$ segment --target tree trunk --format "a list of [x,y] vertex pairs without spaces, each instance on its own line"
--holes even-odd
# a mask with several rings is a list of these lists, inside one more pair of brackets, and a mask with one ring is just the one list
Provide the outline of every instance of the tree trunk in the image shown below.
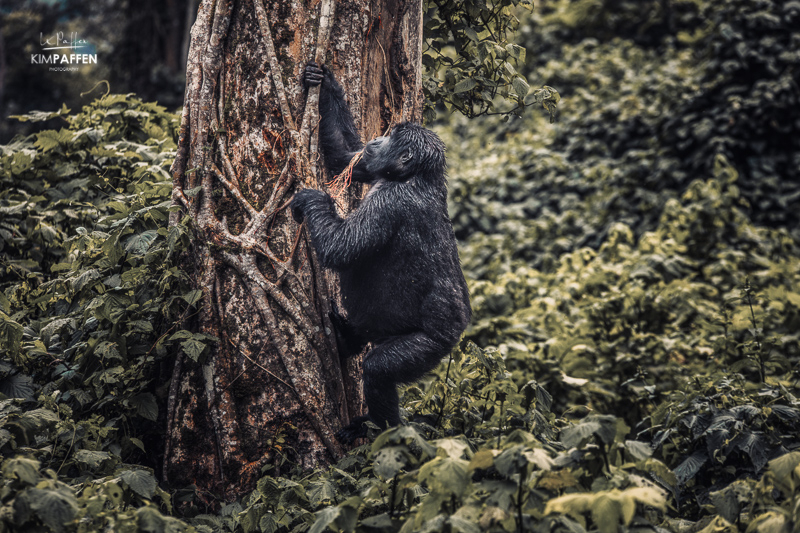
[[[345,453],[333,433],[363,411],[359,368],[341,368],[327,311],[337,294],[337,279],[318,265],[303,230],[292,219],[286,204],[299,187],[323,188],[326,180],[316,145],[318,87],[306,93],[300,82],[304,65],[312,58],[331,67],[347,92],[353,113],[365,140],[381,134],[394,122],[421,119],[421,3],[416,0],[272,0],[202,0],[192,32],[178,154],[173,166],[173,202],[194,219],[195,230],[186,269],[203,294],[188,330],[217,337],[200,356],[189,348],[177,356],[170,389],[164,475],[174,486],[195,484],[200,494],[211,493],[229,500],[251,489],[262,471],[274,475],[294,465],[308,468],[329,463]],[[357,205],[357,192],[351,187],[341,206],[345,212]]]

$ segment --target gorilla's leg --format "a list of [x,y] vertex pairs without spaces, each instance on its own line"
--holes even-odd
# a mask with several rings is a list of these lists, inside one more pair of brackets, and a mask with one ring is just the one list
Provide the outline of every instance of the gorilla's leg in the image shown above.
[[368,417],[359,417],[336,434],[340,441],[349,443],[358,438],[366,436],[366,427],[362,424],[368,419],[383,429],[400,424],[399,401],[397,384],[415,382],[435,367],[450,348],[435,341],[422,331],[392,338],[375,346],[366,356],[363,363],[364,389],[368,410]]

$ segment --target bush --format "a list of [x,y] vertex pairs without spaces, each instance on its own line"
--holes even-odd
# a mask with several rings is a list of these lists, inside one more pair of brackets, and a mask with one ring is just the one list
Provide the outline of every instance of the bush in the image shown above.
[[162,368],[171,346],[194,339],[175,330],[176,320],[198,297],[185,291],[184,277],[173,260],[188,238],[185,223],[167,228],[172,182],[166,170],[174,156],[177,116],[130,96],[106,96],[71,116],[66,108],[54,113],[33,113],[18,118],[35,121],[59,118],[66,124],[61,130],[45,130],[0,148],[0,213],[0,355],[0,445],[5,461],[2,527],[23,530],[64,530],[95,531],[104,527],[120,531],[161,523],[160,530],[173,528],[175,520],[161,515],[153,501],[157,495],[164,511],[169,509],[169,495],[157,488],[153,470],[162,438],[154,422],[163,421],[164,383]]

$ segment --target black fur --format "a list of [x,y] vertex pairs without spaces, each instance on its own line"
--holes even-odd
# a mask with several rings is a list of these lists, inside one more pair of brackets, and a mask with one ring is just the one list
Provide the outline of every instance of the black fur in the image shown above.
[[322,264],[339,272],[345,318],[336,311],[330,315],[341,339],[340,349],[345,357],[357,354],[368,341],[373,345],[364,360],[364,385],[369,417],[359,417],[337,434],[340,440],[350,442],[366,434],[365,420],[370,420],[381,428],[400,424],[397,384],[415,381],[434,368],[458,341],[471,316],[468,294],[457,253],[455,238],[447,212],[444,145],[437,135],[419,125],[404,123],[394,127],[389,136],[376,139],[362,146],[342,89],[328,69],[308,64],[304,80],[307,86],[321,84],[320,103],[320,140],[326,165],[332,175],[340,174],[357,152],[364,149],[363,158],[353,169],[353,180],[372,185],[357,209],[344,219],[336,214],[332,198],[322,191],[311,189],[300,190],[291,201],[292,213],[298,222],[305,220],[312,243]]

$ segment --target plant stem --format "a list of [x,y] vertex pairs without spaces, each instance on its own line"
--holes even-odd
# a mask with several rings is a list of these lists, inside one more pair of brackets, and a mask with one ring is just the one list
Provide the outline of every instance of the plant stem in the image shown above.
[[526,478],[526,466],[523,466],[520,472],[520,476],[518,488],[517,501],[517,521],[518,531],[521,533],[523,532],[523,514],[522,510],[523,504],[523,492],[524,482]]
[[439,429],[446,403],[448,386],[447,383],[449,378],[449,374],[453,358],[451,352],[447,367],[446,374],[444,380],[444,392],[442,398],[442,402],[440,410],[438,416],[436,425],[436,429]]
[[760,381],[764,384],[765,380],[765,362],[756,320],[751,296],[752,290],[749,284],[749,279],[746,279],[745,286],[743,290],[747,300],[751,315],[751,320],[753,331],[753,335],[755,340],[757,351],[757,356],[758,360]]
[[393,517],[395,513],[395,503],[397,484],[397,478],[399,474],[395,474],[392,481],[390,502],[389,517]]

